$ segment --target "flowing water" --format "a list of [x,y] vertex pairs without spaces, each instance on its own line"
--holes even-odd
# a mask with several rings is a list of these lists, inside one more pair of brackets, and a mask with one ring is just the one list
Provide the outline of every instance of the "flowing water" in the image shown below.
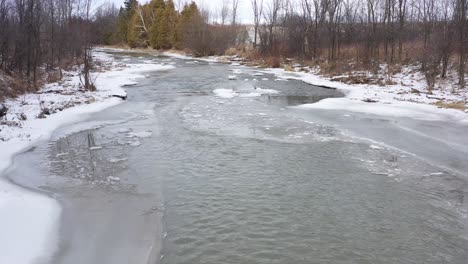
[[[311,86],[301,82],[280,80],[270,75],[262,75],[252,68],[137,54],[114,53],[115,59],[129,64],[147,62],[172,64],[177,68],[164,72],[151,72],[135,86],[128,87],[128,100],[120,105],[88,117],[87,121],[58,129],[52,140],[18,156],[8,176],[15,182],[56,197],[64,207],[59,247],[53,263],[147,263],[182,264],[257,263],[449,263],[468,264],[468,208],[463,197],[467,195],[468,145],[467,126],[452,123],[383,117],[339,111],[300,110],[290,106],[319,101],[324,98],[343,96],[339,91]],[[232,98],[219,98],[212,91],[220,88],[236,90],[240,95]],[[238,80],[227,80],[234,68]],[[268,88],[268,94],[257,94]]]

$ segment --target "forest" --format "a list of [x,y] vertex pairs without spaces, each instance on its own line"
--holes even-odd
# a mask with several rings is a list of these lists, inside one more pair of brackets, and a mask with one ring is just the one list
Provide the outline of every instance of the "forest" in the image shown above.
[[[121,8],[107,2],[98,6],[91,0],[0,0],[0,70],[5,74],[27,82],[27,89],[35,89],[44,79],[51,81],[61,77],[61,69],[75,65],[82,65],[83,73],[89,70],[90,49],[94,45],[115,45],[162,50],[182,50],[195,56],[218,55],[237,55],[251,59],[266,61],[266,66],[279,67],[285,58],[294,58],[306,65],[317,65],[332,73],[364,69],[372,71],[382,63],[389,65],[400,65],[418,64],[431,90],[438,78],[445,78],[449,69],[458,73],[458,87],[465,88],[468,29],[467,16],[468,0],[244,0],[251,8],[251,20],[248,24],[239,22],[238,8],[240,0],[224,0],[217,10],[209,10],[191,2],[164,0],[153,0],[141,3],[136,0],[126,0]],[[92,84],[83,84],[91,90]]]

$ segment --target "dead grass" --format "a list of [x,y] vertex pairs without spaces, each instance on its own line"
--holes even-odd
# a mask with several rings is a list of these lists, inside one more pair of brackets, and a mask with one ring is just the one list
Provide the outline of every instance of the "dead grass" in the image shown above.
[[294,70],[294,68],[290,65],[283,65],[283,69],[286,71],[293,72]]
[[230,56],[234,56],[238,55],[238,50],[235,48],[232,47],[230,48],[225,51],[225,55]]
[[7,98],[14,98],[20,95],[30,91],[34,90],[33,87],[29,86],[21,77],[10,76],[1,71],[0,72],[0,101],[2,101]]
[[59,71],[52,71],[47,74],[46,82],[49,83],[54,83],[60,81],[61,78],[60,73]]
[[449,102],[439,101],[433,104],[441,108],[454,109],[455,109],[459,110],[464,111],[467,109],[464,101],[454,102]]
[[270,57],[265,60],[265,62],[266,66],[270,68],[280,68],[281,66],[281,62],[279,57]]
[[236,56],[244,58],[249,58],[254,52],[252,47],[249,46],[251,45],[237,45],[239,46],[232,47],[228,49],[224,52],[224,55],[231,56]]

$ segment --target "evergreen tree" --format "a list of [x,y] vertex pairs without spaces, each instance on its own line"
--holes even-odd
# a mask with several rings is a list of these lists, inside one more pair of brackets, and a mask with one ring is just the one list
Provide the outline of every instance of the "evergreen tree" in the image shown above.
[[121,7],[119,11],[118,28],[117,38],[121,41],[126,42],[128,43],[128,39],[129,27],[130,21],[134,13],[136,8],[138,5],[138,1],[136,0],[126,0],[124,3],[124,7]]
[[139,40],[140,32],[138,28],[138,27],[140,20],[139,15],[135,12],[134,12],[129,20],[127,28],[128,28],[127,33],[127,44],[132,48],[136,48],[139,44]]
[[156,49],[158,49],[162,48],[161,45],[161,34],[164,34],[165,29],[162,25],[164,22],[164,16],[165,4],[164,0],[151,0],[150,5],[151,11],[153,15],[152,22],[150,30],[150,42],[152,47]]
[[191,23],[199,19],[197,18],[201,17],[198,7],[195,2],[192,1],[190,4],[185,4],[178,21],[176,30],[175,35],[175,44],[178,49],[180,49],[184,47],[184,41],[186,40],[186,36],[190,33],[192,27]]
[[169,0],[166,4],[163,11],[161,19],[159,22],[159,32],[157,40],[159,48],[164,49],[169,49],[173,47],[174,43],[174,36],[176,20],[177,15],[175,9],[173,1]]

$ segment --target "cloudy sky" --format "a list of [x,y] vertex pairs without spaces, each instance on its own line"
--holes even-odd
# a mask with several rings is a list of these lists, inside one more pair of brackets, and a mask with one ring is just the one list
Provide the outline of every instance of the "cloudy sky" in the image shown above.
[[[251,9],[250,0],[239,0],[238,15],[238,20],[239,20],[243,23],[250,23],[253,19],[253,15]],[[212,12],[220,10],[221,5],[222,7],[223,0],[194,0],[200,7],[204,7],[209,9]],[[101,2],[111,1],[120,6],[121,5],[123,4],[124,0],[101,0]],[[140,3],[147,2],[149,2],[149,0],[139,0]],[[180,0],[180,2],[189,2],[191,0]],[[174,0],[175,4],[179,2],[178,0]]]

